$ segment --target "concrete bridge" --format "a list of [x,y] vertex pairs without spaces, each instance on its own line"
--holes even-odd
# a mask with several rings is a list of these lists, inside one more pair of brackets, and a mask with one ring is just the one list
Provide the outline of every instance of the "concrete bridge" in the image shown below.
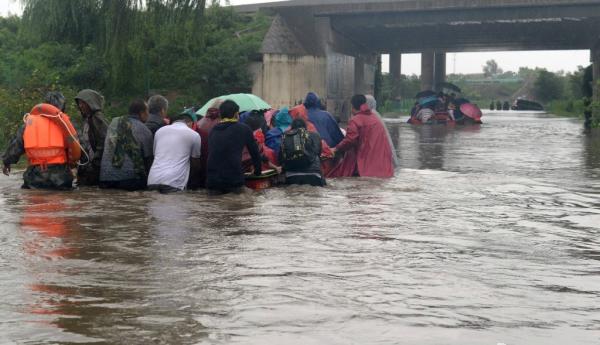
[[[295,0],[235,7],[240,12],[264,11],[275,16],[262,45],[262,62],[253,65],[254,83],[253,92],[266,98],[276,106],[291,105],[301,100],[307,90],[314,90],[327,100],[327,106],[330,111],[340,114],[348,114],[348,99],[355,93],[373,93],[379,54],[390,54],[390,73],[395,79],[400,77],[402,53],[422,53],[422,89],[432,88],[446,77],[446,52],[524,50],[556,50],[589,49],[594,66],[594,79],[599,81],[600,73],[600,0],[349,0]],[[600,101],[600,92],[596,86],[595,97]]]

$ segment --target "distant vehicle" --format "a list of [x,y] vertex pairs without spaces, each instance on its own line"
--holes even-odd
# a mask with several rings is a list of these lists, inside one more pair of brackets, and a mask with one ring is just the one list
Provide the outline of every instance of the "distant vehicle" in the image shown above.
[[533,101],[522,99],[517,99],[514,103],[511,108],[512,110],[525,111],[542,111],[545,109],[544,108],[540,103]]

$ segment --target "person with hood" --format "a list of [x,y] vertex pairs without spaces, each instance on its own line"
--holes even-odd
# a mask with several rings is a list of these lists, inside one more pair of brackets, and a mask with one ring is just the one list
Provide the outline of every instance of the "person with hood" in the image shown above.
[[166,125],[166,121],[169,103],[165,97],[161,95],[154,95],[149,98],[148,101],[149,112],[150,114],[145,124],[152,133],[153,135],[162,127]]
[[221,118],[221,123],[215,125],[209,135],[208,143],[207,181],[206,186],[210,195],[216,195],[234,192],[239,193],[246,182],[242,165],[242,152],[245,147],[251,156],[254,168],[254,174],[258,176],[262,174],[261,163],[261,157],[258,146],[255,140],[251,129],[246,125],[239,122],[239,107],[234,101],[226,100],[220,105],[219,110]]
[[205,116],[197,123],[197,127],[196,131],[200,134],[202,144],[201,147],[201,156],[200,169],[198,179],[199,187],[206,187],[208,153],[208,138],[212,130],[221,120],[219,108],[223,101],[221,100],[216,100],[207,111]]
[[268,131],[265,137],[265,142],[266,146],[273,150],[276,155],[278,155],[280,150],[281,140],[284,132],[291,126],[292,120],[287,107],[284,107],[275,115],[273,128]]
[[392,162],[392,151],[385,133],[386,129],[380,120],[372,113],[367,104],[367,98],[363,95],[354,95],[351,100],[353,115],[350,120],[347,127],[347,136],[334,149],[335,154],[346,153],[339,166],[335,168],[334,177],[346,177],[355,176],[368,177],[389,178],[394,176],[394,168]]
[[[66,98],[59,92],[47,92],[45,99],[45,103],[36,105],[24,119],[24,124],[18,130],[16,135],[10,142],[2,158],[3,164],[3,173],[9,177],[12,164],[16,164],[24,153],[27,157],[29,164],[23,175],[24,182],[22,188],[50,189],[67,190],[72,189],[73,176],[71,170],[75,166],[80,157],[78,138],[68,116],[64,112],[66,108]],[[72,150],[70,144],[74,145]]]
[[343,140],[344,136],[333,116],[328,112],[321,109],[321,104],[318,95],[313,92],[309,92],[307,95],[303,104],[307,112],[308,120],[315,126],[321,137],[330,147],[333,147]]
[[376,109],[377,105],[376,99],[371,95],[366,95],[367,104],[372,113],[377,116],[377,117],[385,129],[385,133],[392,153],[392,163],[394,167],[399,167],[399,161],[397,156],[395,153],[395,148],[389,132],[381,116]]
[[90,160],[79,166],[77,174],[77,184],[80,186],[94,186],[99,184],[100,169],[104,148],[108,124],[102,112],[104,104],[104,97],[96,91],[89,89],[84,89],[79,92],[75,98],[77,104],[83,120],[82,130],[80,137],[83,148]]
[[151,131],[143,124],[149,117],[147,102],[140,99],[132,102],[129,107],[129,115],[114,118],[111,123],[107,132],[105,144],[105,150],[101,161],[100,182],[100,188],[111,188],[132,191],[145,189],[147,185],[147,176],[152,164],[153,152],[153,137]]

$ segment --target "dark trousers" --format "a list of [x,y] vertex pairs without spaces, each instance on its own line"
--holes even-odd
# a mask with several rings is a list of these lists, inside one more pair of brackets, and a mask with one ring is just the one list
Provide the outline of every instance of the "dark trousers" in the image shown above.
[[101,181],[99,187],[103,189],[119,189],[128,191],[132,191],[145,190],[147,186],[145,180],[137,179],[127,179],[129,180],[115,181]]
[[291,176],[286,178],[286,184],[290,185],[295,184],[300,185],[323,186],[326,184],[323,178],[313,175],[294,175],[296,176]]
[[161,194],[165,194],[172,193],[180,192],[183,190],[166,185],[158,184],[160,185],[148,185],[148,190],[161,192]]

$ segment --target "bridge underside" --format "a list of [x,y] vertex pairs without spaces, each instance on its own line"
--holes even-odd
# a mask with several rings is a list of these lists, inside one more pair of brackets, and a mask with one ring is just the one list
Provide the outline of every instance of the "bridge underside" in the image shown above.
[[[307,74],[311,80],[304,80],[303,87],[321,90],[323,97],[331,101],[337,111],[343,110],[340,104],[346,101],[353,92],[372,92],[376,67],[376,55],[390,52],[393,64],[400,64],[400,53],[422,53],[422,87],[433,87],[445,77],[445,52],[525,50],[558,50],[591,49],[593,61],[600,59],[600,1],[582,0],[441,0],[368,1],[363,2],[333,3],[337,0],[321,1],[302,0],[266,5],[268,11],[276,15],[276,19],[263,44],[263,53],[267,61],[282,61],[281,57],[291,57],[292,64],[300,56],[311,56],[323,59],[318,65],[322,67]],[[255,91],[268,98],[271,81],[262,74],[261,89]],[[298,100],[302,95],[281,95],[281,89],[287,86],[275,83],[280,93],[279,101]],[[391,73],[399,78],[400,66],[391,66]],[[596,80],[600,77],[600,68],[594,68]],[[268,59],[274,55],[278,59]],[[595,93],[600,99],[600,92]]]

